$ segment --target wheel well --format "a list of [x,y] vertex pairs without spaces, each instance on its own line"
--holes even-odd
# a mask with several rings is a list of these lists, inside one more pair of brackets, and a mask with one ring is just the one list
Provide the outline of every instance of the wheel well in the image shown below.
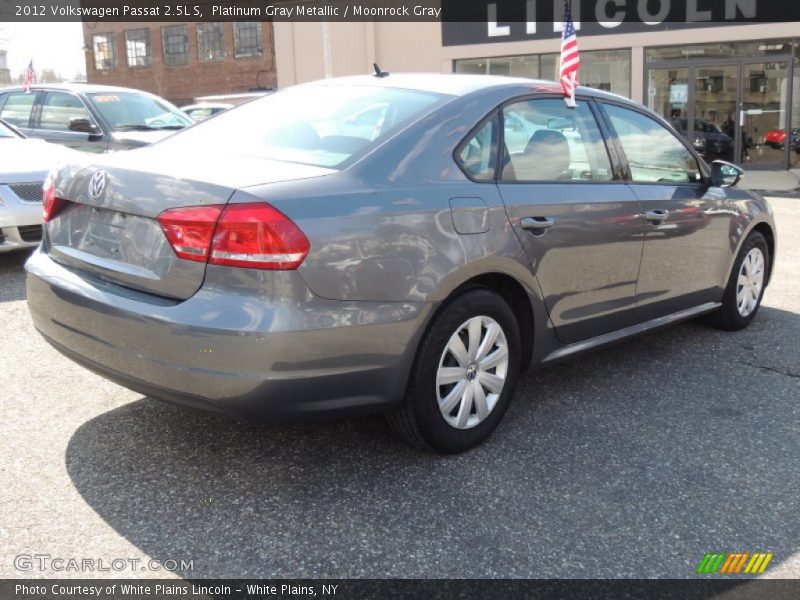
[[775,249],[775,242],[774,233],[770,226],[766,223],[758,223],[753,229],[753,231],[757,231],[763,235],[767,242],[769,257],[769,270],[767,274],[767,283],[769,283],[774,265]]
[[532,357],[533,349],[533,337],[534,323],[532,306],[527,293],[521,284],[511,276],[499,273],[488,273],[473,278],[465,282],[450,294],[443,304],[447,304],[468,289],[483,288],[491,290],[501,295],[508,303],[514,313],[520,328],[520,337],[522,345],[522,359],[521,363],[523,372],[527,369]]

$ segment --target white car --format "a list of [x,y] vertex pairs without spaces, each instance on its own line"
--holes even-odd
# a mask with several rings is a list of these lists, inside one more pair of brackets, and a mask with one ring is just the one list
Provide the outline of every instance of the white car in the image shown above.
[[42,185],[51,168],[62,161],[74,160],[78,152],[63,146],[36,139],[29,139],[0,119],[0,253],[36,246],[42,239]]
[[200,103],[182,107],[181,110],[191,118],[195,122],[204,120],[234,107],[234,104],[226,103],[220,103],[202,102]]

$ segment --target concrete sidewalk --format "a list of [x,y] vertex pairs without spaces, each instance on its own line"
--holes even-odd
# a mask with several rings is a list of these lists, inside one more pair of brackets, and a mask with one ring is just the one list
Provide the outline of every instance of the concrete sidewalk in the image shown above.
[[752,170],[746,171],[741,181],[738,185],[744,189],[771,192],[792,192],[800,189],[800,169],[790,169],[792,170],[769,171],[764,171]]

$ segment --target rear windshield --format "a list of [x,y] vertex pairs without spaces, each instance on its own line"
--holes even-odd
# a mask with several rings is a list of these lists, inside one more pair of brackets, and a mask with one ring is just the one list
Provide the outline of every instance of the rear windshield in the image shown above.
[[228,153],[252,156],[324,167],[336,167],[445,100],[448,96],[420,91],[372,86],[314,85],[289,88],[223,113],[163,142],[178,150],[178,146],[188,151],[205,148]]

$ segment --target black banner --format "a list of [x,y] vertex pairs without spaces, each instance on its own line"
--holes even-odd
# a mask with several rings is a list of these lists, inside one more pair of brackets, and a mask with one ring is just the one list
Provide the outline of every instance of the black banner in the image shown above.
[[[438,21],[445,23],[445,45],[523,39],[548,30],[542,26],[532,35],[529,24],[550,25],[550,36],[553,23],[562,20],[564,0],[184,0],[0,0],[0,21],[86,21],[93,22],[160,21],[222,21],[245,20],[308,21]],[[572,0],[574,21],[595,25],[584,30],[584,35],[622,31],[646,31],[648,26],[668,24],[697,25],[793,21],[800,21],[800,2],[775,0]],[[501,40],[486,34],[488,23],[497,23],[500,28],[512,23],[511,31]],[[458,34],[463,24],[475,25],[464,29],[466,33]]]
[[663,600],[702,600],[714,598],[721,600],[767,599],[772,600],[795,600],[800,594],[800,580],[714,579],[688,580],[389,580],[133,580],[0,580],[0,597],[4,600],[168,600],[193,600],[208,599],[223,600],[290,599],[294,600],[316,598],[343,600],[413,599],[418,600],[485,600],[489,598],[508,600],[617,600],[632,599]]

